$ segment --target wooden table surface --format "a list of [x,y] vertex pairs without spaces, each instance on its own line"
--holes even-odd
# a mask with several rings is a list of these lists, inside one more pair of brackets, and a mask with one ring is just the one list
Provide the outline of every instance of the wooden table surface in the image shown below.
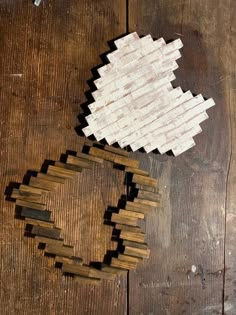
[[[236,2],[232,0],[181,0],[177,1],[167,0],[43,0],[38,8],[29,0],[0,0],[0,55],[1,59],[0,84],[1,199],[0,228],[0,315],[36,314],[43,315],[124,314],[137,315],[173,315],[236,314],[236,199],[234,191],[236,179],[236,74]],[[102,63],[99,55],[109,50],[107,42],[131,31],[136,31],[141,35],[151,34],[155,38],[164,37],[166,41],[180,37],[184,44],[174,84],[195,93],[214,98],[216,106],[208,111],[210,119],[202,124],[203,132],[195,138],[197,145],[187,152],[177,157],[165,155],[139,153],[131,154],[140,160],[143,168],[160,181],[161,207],[147,218],[146,229],[151,250],[151,258],[126,276],[121,276],[114,282],[104,282],[99,286],[81,285],[62,275],[60,270],[54,268],[52,259],[43,256],[42,251],[38,250],[34,239],[24,237],[24,222],[14,218],[14,204],[5,200],[4,191],[11,182],[21,182],[26,170],[39,169],[45,159],[57,160],[65,150],[81,150],[85,139],[76,135],[74,128],[78,124],[77,115],[81,113],[81,104],[86,101],[85,91],[90,89],[86,81],[92,77],[91,69]],[[111,227],[103,225],[104,210],[110,205],[116,206],[118,198],[125,192],[122,173],[105,164],[85,172],[74,182],[68,182],[59,193],[47,198],[56,222],[64,230],[64,237],[68,244],[75,245],[76,254],[83,257],[85,262],[101,260],[106,250],[115,247],[111,240]]]

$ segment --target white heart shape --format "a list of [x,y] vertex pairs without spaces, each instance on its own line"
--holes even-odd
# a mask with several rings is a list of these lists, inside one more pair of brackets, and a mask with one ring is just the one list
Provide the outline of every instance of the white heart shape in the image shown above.
[[171,83],[175,78],[174,72],[178,67],[176,60],[181,57],[179,49],[183,46],[180,38],[168,44],[161,38],[154,41],[150,35],[140,38],[136,32],[115,40],[116,50],[106,56],[110,62],[97,70],[101,78],[94,81],[97,89],[92,95],[96,101],[88,106],[91,112],[86,118],[89,125],[82,130],[86,136],[94,135],[98,141],[104,139],[111,145],[117,141],[121,148],[129,145],[133,151],[143,148],[147,153],[157,148],[161,154],[171,150],[176,156],[195,145],[193,137],[202,131],[199,124],[208,118],[206,110],[215,105],[213,99],[204,100],[201,94],[194,97],[190,91],[184,92],[180,87],[174,88]]

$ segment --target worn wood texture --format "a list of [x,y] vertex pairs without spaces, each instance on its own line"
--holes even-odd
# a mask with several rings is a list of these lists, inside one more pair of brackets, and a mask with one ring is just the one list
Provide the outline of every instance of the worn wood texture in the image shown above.
[[[184,45],[182,52],[183,57],[178,61],[179,69],[175,72],[177,80],[173,82],[175,86],[181,85],[184,90],[190,90],[197,94],[201,93],[206,97],[214,96],[216,107],[207,111],[210,119],[202,124],[203,132],[195,138],[197,145],[189,151],[178,157],[138,154],[133,156],[141,161],[141,167],[150,172],[150,176],[158,178],[161,197],[160,209],[147,215],[147,241],[151,248],[150,259],[134,273],[130,272],[129,283],[129,310],[131,314],[193,315],[214,314],[236,314],[234,290],[235,286],[235,254],[228,271],[224,261],[226,187],[230,153],[229,103],[233,104],[233,92],[230,101],[231,77],[235,85],[234,75],[235,63],[231,57],[235,50],[235,31],[230,20],[230,15],[235,16],[235,1],[210,1],[129,0],[129,32],[136,30],[140,35],[149,33],[155,38],[163,37],[168,40],[180,37]],[[235,169],[231,166],[231,197],[228,206],[228,211],[233,211],[235,200],[233,189]],[[235,237],[229,235],[236,229],[232,226],[227,234],[232,253],[235,252]],[[227,277],[224,282],[224,271],[232,283],[229,287]]]
[[[28,169],[39,170],[45,159],[58,160],[61,153],[67,150],[80,151],[84,140],[76,135],[74,128],[78,123],[77,116],[80,111],[80,105],[86,101],[84,92],[89,89],[86,80],[93,76],[89,70],[101,63],[99,54],[108,50],[107,41],[125,33],[126,16],[125,1],[101,0],[42,1],[39,7],[34,6],[31,1],[11,1],[1,1],[0,6],[1,52],[0,50],[1,66],[0,76],[1,82],[0,106],[1,118],[0,130],[1,134],[0,142],[1,154],[0,167],[1,173],[0,250],[1,255],[0,292],[0,315],[48,314],[55,315],[99,314],[126,314],[126,275],[119,276],[114,282],[103,282],[95,288],[89,284],[82,285],[62,275],[60,270],[55,268],[53,258],[44,257],[42,252],[37,249],[37,242],[33,239],[24,237],[24,221],[14,219],[15,205],[4,200],[4,191],[9,182],[20,182]],[[122,172],[111,168],[108,163],[94,165],[93,170],[86,170],[64,185],[59,184],[58,193],[49,193],[44,200],[52,211],[52,219],[63,231],[63,237],[66,244],[75,245],[75,255],[84,258],[85,263],[102,259],[107,249],[114,249],[110,240],[112,228],[103,224],[103,215],[108,205],[116,206],[121,194],[125,192]]]

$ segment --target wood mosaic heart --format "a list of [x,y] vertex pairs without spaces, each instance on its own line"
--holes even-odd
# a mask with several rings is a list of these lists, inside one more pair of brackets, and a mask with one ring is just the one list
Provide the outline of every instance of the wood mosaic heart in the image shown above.
[[[135,269],[144,259],[149,257],[150,251],[148,246],[145,242],[145,234],[139,224],[140,220],[144,220],[146,215],[158,206],[159,202],[159,197],[157,187],[157,180],[150,177],[148,173],[139,168],[139,161],[129,158],[127,151],[122,150],[108,146],[92,145],[87,153],[80,152],[75,155],[65,155],[66,159],[49,164],[45,170],[41,171],[30,177],[27,183],[22,183],[18,187],[11,190],[9,197],[15,202],[17,209],[20,208],[20,218],[25,220],[26,226],[26,235],[33,237],[40,246],[42,245],[46,255],[52,255],[55,259],[55,265],[61,267],[64,274],[71,275],[80,283],[91,284],[97,284],[101,280],[114,280],[118,274]],[[104,256],[104,261],[87,265],[83,263],[83,258],[74,256],[74,247],[66,245],[61,237],[61,229],[50,219],[51,213],[41,199],[43,195],[54,191],[68,179],[72,179],[85,168],[91,169],[94,163],[103,163],[104,160],[109,161],[115,166],[124,171],[126,175],[126,183],[128,190],[127,198],[123,201],[123,205],[108,213],[106,223],[113,225],[113,236],[117,242],[117,248],[107,260],[107,256]]]
[[176,60],[181,57],[179,49],[183,46],[180,38],[167,44],[163,38],[154,41],[150,35],[140,38],[137,33],[132,33],[115,41],[117,49],[107,55],[108,63],[97,70],[101,77],[93,82],[98,89],[91,94],[95,100],[89,107],[91,114],[86,117],[88,125],[82,130],[86,136],[94,135],[98,141],[105,139],[110,145],[116,142],[123,148],[129,145],[133,151],[143,148],[147,152],[157,149],[162,154],[171,150],[175,157],[195,145],[193,137],[202,131],[200,123],[208,118],[206,110],[215,105],[213,99],[204,100],[201,94],[195,96],[189,91],[183,92],[181,87],[174,88],[171,83],[175,78],[174,72],[178,67]]

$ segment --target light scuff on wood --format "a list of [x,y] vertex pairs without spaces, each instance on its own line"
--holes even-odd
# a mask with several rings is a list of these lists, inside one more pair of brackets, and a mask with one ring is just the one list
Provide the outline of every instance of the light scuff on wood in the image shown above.
[[[117,142],[121,148],[128,146],[134,151],[142,148],[148,153],[156,149],[162,154],[171,150],[175,156],[181,154],[195,145],[193,137],[202,131],[200,124],[209,117],[205,111],[215,105],[213,99],[205,100],[201,94],[195,96],[189,91],[185,92],[179,87],[174,88],[171,82],[176,78],[174,72],[178,67],[176,60],[182,57],[179,50],[184,46],[179,38],[167,44],[163,38],[154,41],[150,34],[141,38],[134,32],[115,41],[116,50],[106,55],[110,63],[103,66],[98,69],[100,77],[93,82],[98,89],[91,93],[95,101],[88,106],[91,113],[86,118],[88,126],[84,127],[83,131],[86,136],[94,135],[97,141],[104,139],[111,145]],[[126,166],[135,167],[135,166],[125,164]]]
[[[157,188],[157,180],[150,177],[148,173],[139,168],[139,161],[129,158],[128,152],[117,148],[111,147],[107,145],[98,147],[90,143],[90,149],[88,154],[79,152],[74,155],[67,154],[66,161],[56,161],[47,166],[46,170],[30,177],[27,184],[25,183],[20,184],[18,188],[13,188],[10,195],[10,200],[14,200],[17,207],[21,209],[20,214],[21,218],[25,220],[27,235],[34,237],[35,241],[42,247],[46,256],[51,255],[55,260],[55,265],[60,265],[63,273],[72,275],[75,281],[81,284],[94,285],[100,283],[100,280],[112,280],[130,270],[135,270],[140,262],[141,264],[144,258],[149,258],[150,250],[145,242],[145,233],[139,224],[141,219],[143,221],[148,213],[158,207],[159,195],[154,192]],[[117,235],[115,242],[117,242],[117,248],[110,259],[109,263],[105,263],[105,256],[100,268],[94,267],[93,264],[85,265],[82,258],[74,256],[74,247],[65,243],[61,235],[62,231],[51,218],[51,211],[46,210],[48,205],[41,203],[41,199],[45,193],[56,193],[57,189],[68,180],[72,180],[84,170],[89,172],[95,163],[102,164],[104,160],[109,161],[115,167],[118,163],[125,175],[128,173],[132,175],[132,179],[126,183],[130,191],[135,190],[136,198],[131,193],[127,195],[127,199],[123,208],[118,207],[110,213],[109,223],[113,225],[113,233]],[[139,189],[140,188],[151,187],[152,190]]]

